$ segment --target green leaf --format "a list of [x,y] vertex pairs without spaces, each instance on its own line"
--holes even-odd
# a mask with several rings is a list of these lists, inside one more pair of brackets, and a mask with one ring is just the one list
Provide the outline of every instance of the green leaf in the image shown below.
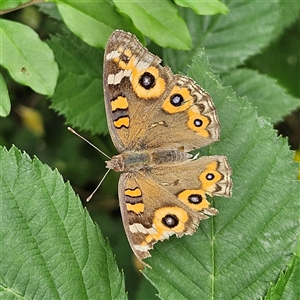
[[282,272],[275,286],[271,286],[264,300],[271,300],[292,299],[298,299],[300,295],[299,275],[300,273],[300,261],[298,256],[294,255],[291,261],[286,270]]
[[102,67],[103,51],[89,46],[70,33],[63,36],[52,37],[49,44],[55,54],[56,60],[60,69],[60,73],[56,89],[53,98],[52,107],[60,113],[65,115],[67,119],[67,123],[77,126],[85,130],[89,130],[94,133],[100,133],[107,132],[107,126],[103,99],[102,76]]
[[2,19],[0,19],[1,51],[0,64],[4,66],[9,72],[12,78],[16,81],[31,88],[38,93],[46,95],[52,95],[55,88],[58,75],[58,69],[53,53],[47,44],[41,41],[38,35],[30,28],[24,25],[14,22]]
[[43,165],[37,158],[31,159],[13,146],[9,151],[0,147],[1,179],[0,183],[1,195],[1,247],[0,264],[1,274],[0,295],[2,299],[100,299],[126,299],[123,276],[118,270],[107,242],[101,235],[98,228],[93,222],[79,200],[75,195],[69,184],[65,184],[57,170],[52,171],[47,165]]
[[0,115],[1,117],[5,117],[8,115],[9,115],[11,108],[10,100],[7,88],[7,86],[3,77],[1,73],[0,74]]
[[131,21],[127,18],[118,14],[115,8],[110,1],[104,0],[81,1],[63,0],[56,0],[59,11],[64,21],[71,31],[88,44],[95,47],[104,48],[109,37],[115,29],[120,28],[134,33],[142,40],[143,38],[137,29],[133,25]]
[[149,281],[144,278],[143,278],[138,288],[137,293],[136,299],[143,299],[152,300],[156,300],[158,299],[157,295],[157,291]]
[[280,0],[281,12],[281,16],[277,25],[278,30],[277,34],[280,35],[284,29],[294,23],[297,18],[299,18],[300,8],[300,2],[298,1]]
[[256,71],[248,69],[238,69],[232,71],[229,73],[222,76],[222,79],[226,85],[232,86],[232,87],[240,97],[247,96],[248,100],[252,102],[257,108],[259,115],[269,118],[274,123],[279,121],[286,115],[300,106],[300,99],[295,98],[287,94],[285,90],[277,84],[275,80],[265,75],[261,75]]
[[38,4],[37,5],[39,9],[39,12],[41,12],[51,18],[56,20],[60,22],[62,19],[61,14],[60,14],[56,3],[52,2],[42,2]]
[[191,38],[185,23],[179,15],[176,6],[168,0],[160,0],[158,5],[150,1],[131,0],[125,1],[115,0],[113,1],[119,10],[130,17],[137,28],[145,35],[149,37],[158,45],[165,47],[170,47],[176,49],[180,49],[187,50],[191,48],[192,43]]
[[300,80],[299,76],[300,64],[300,39],[297,37],[300,36],[300,13],[298,20],[290,28],[286,29],[283,35],[269,44],[267,48],[262,51],[262,53],[256,55],[248,60],[246,64],[247,68],[254,69],[263,74],[267,74],[268,76],[276,78],[280,84],[287,89],[290,94],[299,98],[300,98],[300,93],[299,84]]
[[194,1],[192,0],[175,0],[174,2],[178,5],[184,7],[188,7],[192,9],[196,14],[203,15],[212,15],[220,13],[225,14],[229,13],[228,12],[228,8],[224,4],[217,0],[209,0],[211,1],[203,0]]
[[227,6],[229,10],[228,15],[205,16],[196,16],[191,9],[186,9],[182,8],[179,10],[181,15],[187,24],[193,39],[193,47],[190,52],[177,51],[170,49],[164,50],[164,57],[165,63],[172,67],[173,70],[178,71],[185,72],[188,65],[191,64],[193,56],[197,54],[204,47],[214,72],[219,73],[226,72],[241,64],[249,57],[257,53],[272,40],[280,15],[280,6],[275,2],[256,0],[251,1],[228,1],[224,2]]
[[0,5],[0,10],[6,10],[14,8],[26,3],[30,1],[28,0],[1,0]]
[[209,70],[207,62],[203,54],[198,54],[188,74],[210,93],[215,104],[221,124],[221,141],[199,151],[203,155],[226,155],[233,170],[233,197],[229,199],[213,199],[212,205],[219,210],[219,215],[201,222],[199,228],[193,236],[186,236],[180,239],[172,238],[156,245],[151,258],[145,261],[153,268],[144,270],[145,274],[157,288],[161,299],[258,299],[266,295],[270,282],[275,283],[281,270],[285,267],[299,231],[299,184],[296,180],[296,166],[293,162],[292,153],[288,147],[287,140],[277,136],[270,123],[257,117],[255,109],[245,99],[237,99],[230,88],[222,86]]

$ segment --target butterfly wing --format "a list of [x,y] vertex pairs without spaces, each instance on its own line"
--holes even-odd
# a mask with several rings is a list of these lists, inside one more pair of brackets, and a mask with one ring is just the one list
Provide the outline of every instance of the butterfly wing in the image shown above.
[[[188,159],[188,155],[181,159],[183,153],[207,145],[219,139],[220,126],[213,103],[209,95],[190,78],[180,75],[174,75],[170,69],[160,65],[161,60],[144,48],[134,36],[129,33],[117,30],[109,38],[105,52],[103,80],[104,84],[105,104],[110,134],[117,150],[123,154],[115,157],[115,161],[123,167],[114,170],[125,170],[119,180],[119,199],[125,231],[133,251],[140,260],[150,256],[149,251],[157,241],[166,239],[174,234],[180,236],[193,233],[199,225],[200,220],[217,213],[216,209],[210,207],[205,195],[231,196],[231,170],[224,156],[203,157],[199,159]],[[131,167],[121,162],[126,156],[131,157]],[[157,153],[165,153],[161,160],[152,160]],[[142,156],[150,159],[146,166],[140,160]],[[133,155],[140,150],[139,155]]]
[[183,151],[189,151],[211,143],[219,139],[219,123],[212,100],[208,94],[190,78],[180,75],[174,75],[169,68],[160,66],[161,59],[154,55],[144,48],[134,36],[121,30],[116,30],[109,39],[106,47],[104,59],[104,72],[103,76],[106,111],[110,133],[115,146],[119,152],[130,150],[138,151],[146,149],[156,148],[179,149]]
[[208,215],[215,215],[219,211],[210,207],[205,195],[230,197],[232,183],[230,178],[231,170],[227,163],[226,157],[221,156],[213,156],[209,157],[203,157],[199,159],[162,165],[153,166],[151,170],[145,169],[121,174],[119,185],[119,194],[122,218],[127,236],[133,251],[140,260],[150,256],[149,250],[151,250],[156,242],[166,239],[175,234],[179,237],[186,235],[191,235],[196,229],[202,219],[208,218]]

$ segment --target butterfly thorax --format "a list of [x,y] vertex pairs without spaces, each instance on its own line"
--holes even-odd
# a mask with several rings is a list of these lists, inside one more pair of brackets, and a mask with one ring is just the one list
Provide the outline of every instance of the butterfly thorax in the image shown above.
[[177,150],[172,150],[158,149],[160,150],[155,149],[157,150],[137,151],[135,152],[127,151],[120,154],[112,157],[111,160],[106,162],[106,167],[113,170],[117,172],[129,172],[133,170],[136,170],[150,167],[154,165],[166,164],[171,163],[185,161],[191,158],[192,156],[191,154]]

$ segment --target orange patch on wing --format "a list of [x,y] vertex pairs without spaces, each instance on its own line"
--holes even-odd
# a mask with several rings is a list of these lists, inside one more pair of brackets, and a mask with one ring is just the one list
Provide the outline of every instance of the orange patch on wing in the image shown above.
[[141,191],[138,187],[134,189],[126,189],[125,191],[125,195],[131,197],[140,197],[142,196],[142,192]]
[[129,49],[125,49],[124,54],[129,57],[133,56],[132,55],[131,51]]
[[118,109],[128,109],[128,103],[127,98],[120,96],[117,97],[117,98],[111,101],[111,105],[112,111],[116,111]]
[[[159,70],[154,67],[150,67],[147,69],[140,70],[136,68],[135,67],[132,71],[132,87],[137,96],[144,99],[156,98],[160,96],[164,93],[166,87],[166,83],[164,79],[160,77]],[[141,77],[145,72],[147,72],[154,76],[155,80],[155,83],[153,87],[149,89],[145,89],[144,87],[140,85],[139,81]]]
[[122,69],[127,70],[131,70],[133,72],[135,68],[135,58],[137,57],[133,56],[132,56],[129,61],[128,63],[123,62],[125,61],[120,61],[119,65]]
[[[117,50],[120,54],[119,56],[113,59],[114,62],[118,64],[119,67],[123,70],[129,70],[133,71],[135,67],[135,60],[136,56],[132,55],[132,53],[129,49],[125,49],[124,51],[123,47],[119,47]],[[120,59],[120,58],[122,54],[123,54],[129,58],[128,62],[125,61]]]
[[[172,90],[169,97],[163,102],[162,106],[163,110],[169,113],[176,113],[184,111],[194,104],[194,102],[189,90],[187,88],[183,88],[178,86],[174,86],[172,89]],[[171,99],[169,98],[176,94],[180,94],[183,98],[184,101],[183,101],[182,105],[178,106],[175,106],[171,104]]]
[[142,203],[138,203],[134,204],[126,203],[126,205],[127,211],[131,211],[135,213],[136,214],[138,214],[144,212],[144,204]]
[[[129,49],[124,50],[123,48],[119,47],[118,52],[122,53],[129,58],[128,62],[119,59],[119,57],[112,60],[123,70],[126,71],[130,70],[132,75],[131,74],[131,79],[132,87],[137,96],[144,99],[156,98],[162,95],[165,90],[166,83],[163,78],[159,76],[159,70],[154,67],[150,67],[146,69],[138,69],[136,65],[137,62],[135,54],[134,56]],[[139,81],[141,77],[145,72],[148,72],[154,76],[155,80],[155,84],[152,88],[146,89],[140,85]]]
[[[207,165],[205,171],[200,174],[199,179],[200,180],[202,189],[206,191],[204,192],[211,192],[215,189],[214,188],[215,183],[221,180],[222,176],[217,170],[218,165],[217,161],[214,161]],[[208,174],[213,175],[213,179],[209,180],[207,178]]]
[[[196,109],[190,108],[188,112],[188,119],[187,124],[189,128],[197,132],[200,136],[205,137],[209,137],[210,135],[208,131],[206,129],[209,124],[209,119],[199,113],[198,109]],[[195,121],[197,121],[198,120],[203,123],[199,127],[195,125]]]
[[128,128],[129,126],[129,117],[127,116],[123,116],[125,117],[120,117],[120,118],[113,122],[115,127],[118,128],[124,127]]
[[[201,211],[202,209],[207,208],[211,205],[210,204],[207,200],[205,195],[205,191],[200,189],[198,190],[185,190],[180,193],[177,195],[178,199],[188,206],[192,209],[197,211]],[[201,199],[202,200],[198,203],[193,203],[189,201],[189,197],[193,195],[199,195],[199,196]]]
[[[187,212],[183,209],[179,207],[164,207],[157,210],[156,210],[153,221],[153,225],[154,227],[157,231],[157,233],[147,235],[144,242],[148,243],[152,242],[154,240],[162,240],[166,238],[165,233],[168,237],[169,236],[174,233],[179,233],[183,232],[185,228],[185,224],[188,220],[189,218]],[[178,219],[179,221],[177,225],[171,228],[168,227],[162,223],[163,218],[167,216],[165,215],[175,215]]]

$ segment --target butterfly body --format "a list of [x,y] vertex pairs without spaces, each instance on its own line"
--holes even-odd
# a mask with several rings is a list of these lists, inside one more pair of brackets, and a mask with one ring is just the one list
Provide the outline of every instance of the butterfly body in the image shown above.
[[141,169],[151,169],[151,166],[168,163],[184,161],[192,157],[192,155],[188,153],[174,150],[156,150],[154,151],[149,151],[129,152],[125,152],[119,155],[113,156],[111,160],[107,162],[107,168],[112,169],[117,172],[128,172]]
[[137,257],[141,260],[150,256],[149,251],[157,241],[165,240],[175,233],[178,237],[187,234],[192,234],[198,226],[200,220],[208,218],[208,215],[215,215],[219,211],[210,207],[205,195],[230,197],[232,184],[230,176],[231,170],[225,156],[194,157],[188,152],[219,140],[220,125],[213,102],[208,94],[190,78],[180,75],[174,75],[170,68],[161,66],[159,58],[144,48],[134,36],[117,29],[111,36],[107,44],[104,57],[104,81],[105,104],[109,130],[114,144],[119,153],[107,162],[107,167],[121,173],[118,190],[121,212],[125,230],[130,244]]

